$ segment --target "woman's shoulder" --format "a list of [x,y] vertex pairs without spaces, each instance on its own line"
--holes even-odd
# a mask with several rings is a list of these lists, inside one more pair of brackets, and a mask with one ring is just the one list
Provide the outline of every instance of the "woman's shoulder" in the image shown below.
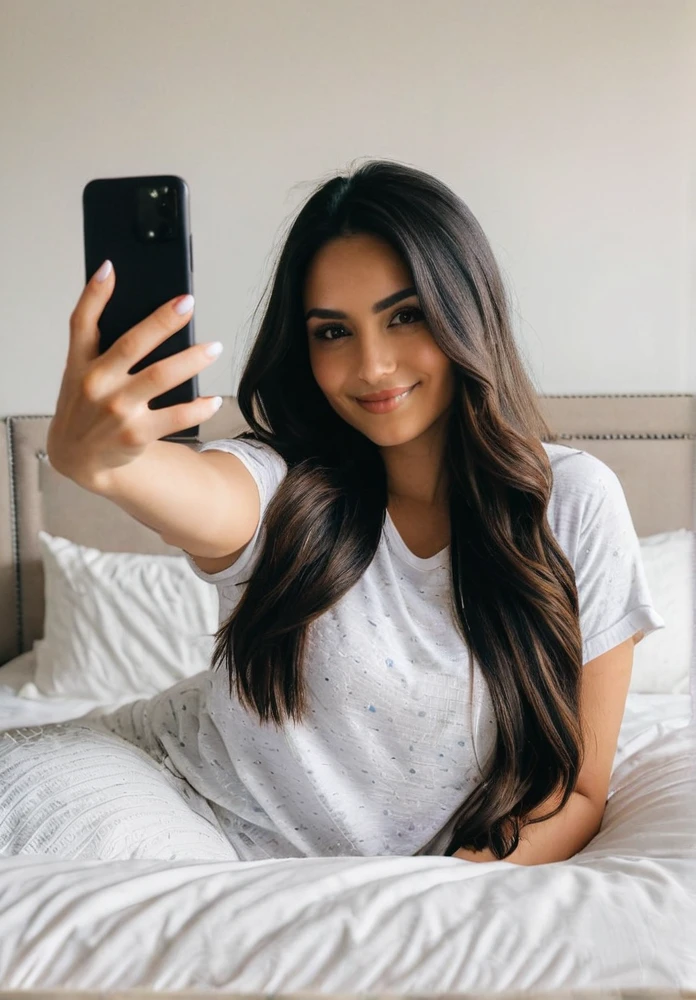
[[246,462],[283,472],[287,472],[287,463],[279,451],[270,444],[255,437],[238,437],[222,438],[205,442],[198,447],[197,451],[218,450],[225,451],[236,455]]
[[266,507],[272,495],[287,474],[288,466],[280,452],[267,443],[254,437],[236,437],[211,440],[198,447],[198,451],[219,450],[234,454],[245,466],[255,480],[260,494],[262,510]]
[[565,493],[594,494],[613,488],[619,481],[615,472],[604,462],[596,456],[583,450],[556,443],[542,442],[550,462],[553,475],[554,490]]
[[552,468],[553,482],[548,511],[557,526],[577,527],[589,521],[604,503],[623,506],[625,502],[622,486],[616,473],[598,457],[583,450],[556,443],[543,442]]

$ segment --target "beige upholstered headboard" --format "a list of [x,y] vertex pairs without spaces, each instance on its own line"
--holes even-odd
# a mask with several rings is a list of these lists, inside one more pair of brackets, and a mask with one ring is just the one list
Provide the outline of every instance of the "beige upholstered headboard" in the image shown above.
[[[6,416],[0,436],[0,666],[32,648],[35,641],[42,637],[44,609],[43,574],[37,537],[40,529],[101,550],[155,554],[181,554],[111,502],[88,492],[54,471],[45,456],[45,442],[51,416]],[[542,396],[540,405],[559,442],[593,453],[614,470],[622,483],[639,537],[696,525],[696,394],[645,395]],[[225,397],[222,408],[199,428],[202,441],[231,436],[247,428],[234,397]]]

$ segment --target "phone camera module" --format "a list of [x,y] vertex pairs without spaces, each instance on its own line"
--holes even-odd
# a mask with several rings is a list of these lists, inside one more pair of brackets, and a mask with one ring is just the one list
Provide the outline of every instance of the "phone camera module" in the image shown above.
[[141,241],[149,243],[169,241],[176,238],[178,222],[178,209],[176,188],[168,185],[158,186],[141,186],[136,189],[136,229],[138,237]]

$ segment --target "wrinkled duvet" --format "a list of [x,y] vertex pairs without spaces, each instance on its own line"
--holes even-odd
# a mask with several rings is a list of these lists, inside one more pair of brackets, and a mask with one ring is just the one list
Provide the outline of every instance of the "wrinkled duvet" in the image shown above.
[[[6,989],[191,989],[248,992],[392,993],[537,991],[648,988],[696,989],[696,748],[689,696],[629,694],[602,830],[584,850],[567,862],[525,867],[506,862],[479,864],[437,856],[307,858],[241,862],[218,832],[188,804],[180,786],[142,755],[123,759],[102,734],[88,747],[75,742],[79,721],[54,729],[61,737],[51,747],[25,718],[0,757],[0,985]],[[0,724],[9,729],[11,692],[7,691]],[[35,742],[37,754],[22,752],[22,742]]]

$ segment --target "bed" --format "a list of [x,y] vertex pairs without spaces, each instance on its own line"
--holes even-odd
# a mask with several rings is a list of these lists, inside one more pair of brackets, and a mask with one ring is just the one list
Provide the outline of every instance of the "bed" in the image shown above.
[[[0,984],[4,997],[61,995],[114,997],[126,989],[139,996],[248,996],[256,1000],[280,993],[329,996],[465,994],[471,997],[514,996],[671,997],[696,995],[696,925],[696,746],[694,738],[693,596],[680,612],[679,626],[689,639],[688,665],[670,689],[661,688],[653,635],[640,646],[643,676],[657,679],[629,692],[602,829],[586,848],[568,861],[527,867],[505,862],[475,864],[441,856],[292,858],[253,862],[197,855],[168,860],[143,854],[104,860],[30,854],[0,857]],[[40,532],[103,552],[180,557],[180,552],[112,504],[81,489],[55,472],[46,459],[45,444],[50,416],[8,416],[0,436],[0,729],[28,731],[43,724],[69,722],[111,706],[109,698],[43,696],[34,683],[47,610]],[[541,397],[541,406],[559,442],[596,454],[620,476],[639,538],[693,537],[696,522],[696,396],[688,394]],[[234,435],[247,427],[233,397],[226,397],[220,411],[200,428],[202,441]]]

